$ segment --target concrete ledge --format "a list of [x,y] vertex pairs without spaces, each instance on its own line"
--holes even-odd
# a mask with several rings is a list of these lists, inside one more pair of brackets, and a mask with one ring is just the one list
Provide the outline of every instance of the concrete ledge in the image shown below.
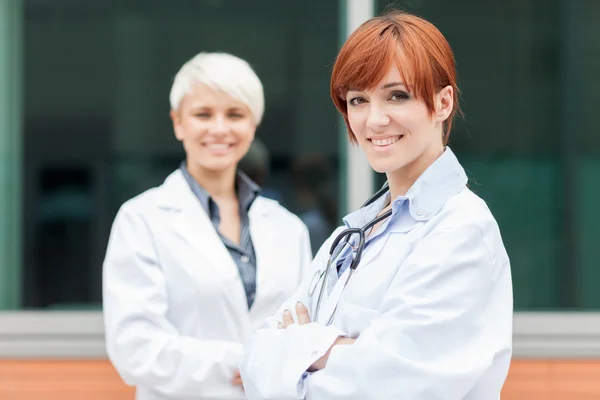
[[[102,315],[99,311],[81,312],[45,312],[8,312],[0,313],[0,359],[106,359]],[[523,312],[515,314],[514,325],[514,358],[600,358],[600,313],[568,312]]]
[[48,358],[83,359],[107,359],[104,343],[104,330],[101,312],[62,312],[10,312],[0,313],[0,359],[43,359]]
[[515,313],[513,343],[514,357],[523,358],[600,358],[600,312],[520,312]]

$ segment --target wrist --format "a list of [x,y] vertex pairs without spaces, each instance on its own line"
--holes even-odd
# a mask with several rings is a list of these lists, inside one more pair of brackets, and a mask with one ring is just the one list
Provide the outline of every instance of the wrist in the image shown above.
[[324,355],[317,360],[308,368],[307,372],[314,372],[319,370],[325,368],[331,351],[336,345],[350,345],[354,343],[356,339],[345,337],[339,336],[327,351]]

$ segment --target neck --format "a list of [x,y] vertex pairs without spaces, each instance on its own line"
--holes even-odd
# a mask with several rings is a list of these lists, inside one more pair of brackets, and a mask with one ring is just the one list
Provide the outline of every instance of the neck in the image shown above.
[[386,174],[390,190],[391,199],[392,203],[397,197],[406,195],[408,191],[425,170],[438,158],[444,153],[444,146],[427,151],[411,163],[398,170]]
[[205,191],[216,201],[220,199],[236,197],[235,189],[236,173],[236,166],[222,170],[210,170],[203,168],[196,163],[187,159],[186,166],[190,174]]

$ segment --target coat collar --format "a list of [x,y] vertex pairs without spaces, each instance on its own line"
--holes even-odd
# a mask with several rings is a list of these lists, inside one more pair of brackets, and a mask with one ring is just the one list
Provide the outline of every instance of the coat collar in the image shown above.
[[[170,174],[162,185],[158,188],[158,192],[156,204],[158,208],[169,209],[176,211],[192,210],[196,212],[198,207],[202,208],[192,190],[190,186],[186,181],[181,171],[178,169]],[[267,216],[272,209],[273,203],[277,203],[276,201],[258,196],[252,204],[249,211],[250,215],[263,216]]]
[[[255,183],[244,173],[240,170],[236,170],[236,180],[235,184],[241,208],[248,210],[261,191],[260,187]],[[183,176],[195,195],[202,205],[212,218],[215,217],[211,214],[215,211],[214,206],[214,202],[209,194],[191,175],[187,168],[185,160],[181,162],[179,169]]]
[[468,180],[466,173],[456,157],[449,147],[446,147],[444,153],[437,159],[425,170],[408,191],[404,197],[400,196],[393,203],[404,200],[408,202],[411,216],[418,221],[422,221],[429,220],[440,211],[449,198],[457,194],[466,187]]
[[[449,147],[446,147],[445,152],[429,166],[419,177],[404,196],[400,196],[393,200],[392,207],[393,211],[392,218],[403,218],[408,217],[399,211],[404,207],[408,207],[409,218],[415,221],[427,221],[437,214],[449,198],[458,193],[466,187],[468,179],[464,170],[456,157]],[[371,220],[391,201],[389,191],[368,206],[352,212],[344,218],[344,222],[347,227],[359,227]],[[404,225],[411,226],[410,220]]]

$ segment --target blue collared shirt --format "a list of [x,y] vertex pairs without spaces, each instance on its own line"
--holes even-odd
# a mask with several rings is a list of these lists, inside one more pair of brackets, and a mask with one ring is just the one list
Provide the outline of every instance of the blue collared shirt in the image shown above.
[[[411,187],[405,195],[398,196],[392,203],[392,215],[375,231],[366,237],[364,253],[371,243],[380,236],[388,234],[390,225],[426,220],[433,216],[444,204],[440,201],[456,193],[466,185],[468,179],[453,152],[447,147],[442,155],[430,165]],[[390,203],[390,193],[389,191],[368,206],[351,213],[344,217],[343,221],[346,228],[361,228],[377,217],[381,211]],[[338,276],[341,276],[351,263],[353,257],[348,257],[351,248],[347,247],[347,251],[341,253],[336,263],[338,267]]]
[[242,172],[238,170],[236,181],[236,187],[238,196],[240,220],[241,225],[240,244],[238,245],[234,243],[219,233],[220,215],[218,206],[212,199],[206,190],[200,186],[196,180],[191,176],[186,166],[185,161],[180,164],[180,170],[196,196],[209,216],[213,225],[238,268],[239,272],[246,294],[249,309],[254,301],[256,289],[256,259],[255,250],[251,239],[248,212],[252,204],[260,192],[260,187],[253,182],[249,177]]

